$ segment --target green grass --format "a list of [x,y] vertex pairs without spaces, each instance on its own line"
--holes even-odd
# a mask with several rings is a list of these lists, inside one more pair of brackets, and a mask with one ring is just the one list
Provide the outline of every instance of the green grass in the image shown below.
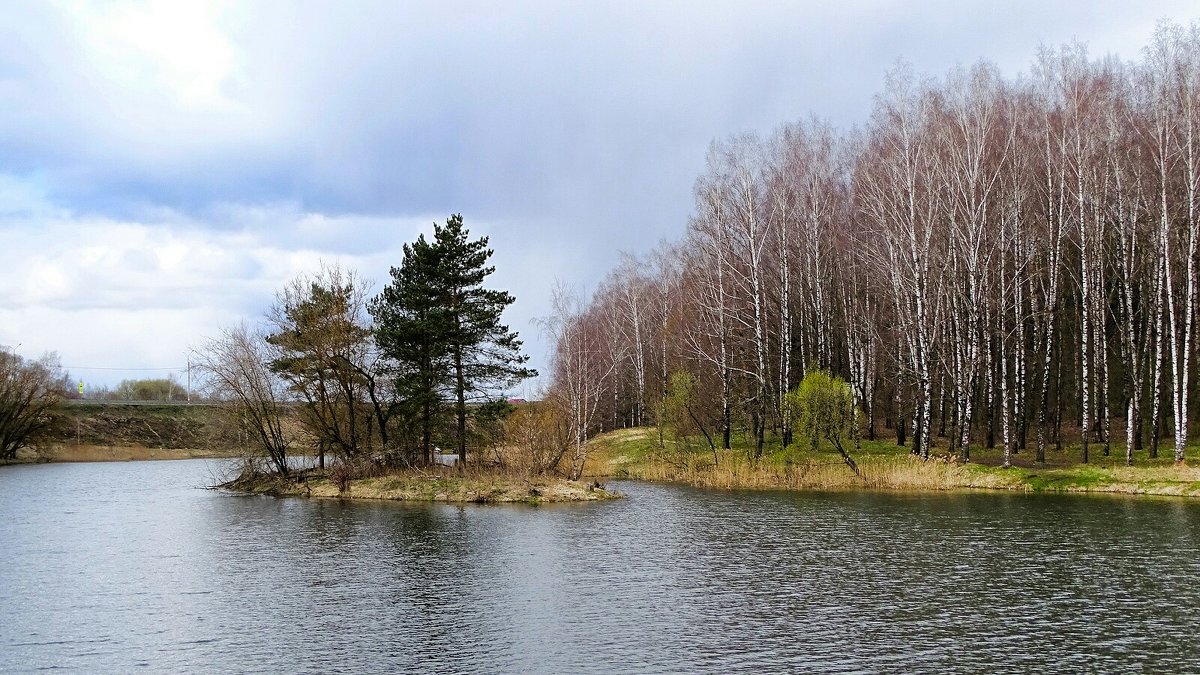
[[1051,491],[1090,490],[1098,487],[1111,485],[1117,482],[1111,474],[1098,468],[1080,466],[1069,469],[1045,470],[1039,472],[1020,469],[1014,470],[1025,472],[1021,479],[1032,491]]

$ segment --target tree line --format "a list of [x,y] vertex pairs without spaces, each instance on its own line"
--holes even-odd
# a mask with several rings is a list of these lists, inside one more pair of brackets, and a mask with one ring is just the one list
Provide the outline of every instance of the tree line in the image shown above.
[[644,255],[626,255],[589,299],[559,288],[547,332],[556,343],[550,395],[565,401],[577,445],[601,429],[676,420],[703,436],[712,447],[731,447],[731,433],[745,433],[758,457],[770,436],[790,444],[795,413],[787,398],[809,371],[828,371],[848,382],[868,439],[887,431],[924,458],[938,437],[965,461],[977,446],[1002,447],[1004,463],[1030,447],[1043,463],[1049,446],[1077,445],[1083,463],[1096,449],[1157,457],[1163,444],[1182,461],[1196,401],[1194,384],[1200,219],[1200,26],[1163,23],[1136,62],[1092,58],[1080,43],[1041,50],[1028,73],[1008,79],[986,61],[929,79],[900,64],[889,73],[865,126],[842,133],[816,118],[783,125],[767,138],[747,133],[713,143],[695,187],[695,207],[683,238]]
[[389,282],[377,296],[356,272],[334,266],[297,277],[279,291],[261,326],[240,325],[225,330],[199,350],[196,363],[213,395],[234,403],[235,419],[266,453],[278,472],[286,475],[294,439],[287,429],[286,409],[298,409],[298,421],[324,464],[328,454],[351,466],[373,465],[430,465],[438,448],[454,449],[463,463],[469,450],[496,436],[507,404],[497,394],[537,372],[527,368],[519,336],[500,321],[503,310],[515,300],[510,294],[483,286],[493,269],[487,237],[471,239],[460,215],[452,215],[444,225],[435,224],[432,240],[422,236],[404,247],[401,265],[391,269]]
[[[114,388],[104,385],[89,385],[86,390],[86,398],[93,400],[122,401],[155,401],[178,402],[187,401],[192,398],[192,392],[178,380],[175,374],[171,373],[166,378],[148,378],[124,379]],[[81,398],[78,388],[70,387],[66,393],[68,398]]]

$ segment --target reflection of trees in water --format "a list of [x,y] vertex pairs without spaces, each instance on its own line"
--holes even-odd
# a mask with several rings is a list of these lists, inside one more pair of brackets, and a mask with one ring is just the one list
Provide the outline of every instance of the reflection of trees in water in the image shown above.
[[549,509],[433,505],[379,510],[380,539],[387,542],[390,563],[385,594],[387,631],[415,648],[416,667],[423,670],[435,659],[439,668],[514,670],[520,670],[521,655],[547,649],[544,640],[572,610],[561,557],[566,546],[564,533],[557,532]]
[[386,558],[392,563],[381,581],[390,611],[386,610],[392,629],[419,633],[417,657],[435,657],[440,660],[465,651],[472,636],[470,598],[472,593],[462,591],[462,577],[469,574],[473,556],[469,517],[461,507],[439,505],[421,506],[405,505],[399,508],[382,508],[377,510],[380,540],[390,549]]
[[294,571],[302,600],[319,619],[320,629],[345,638],[344,650],[381,657],[398,670],[421,670],[433,657],[443,666],[448,658],[476,658],[480,652],[473,624],[479,620],[468,606],[476,588],[463,593],[457,574],[470,568],[472,557],[468,515],[453,506],[306,500],[290,502],[296,509],[295,529],[283,535],[296,555],[286,556],[299,563]]

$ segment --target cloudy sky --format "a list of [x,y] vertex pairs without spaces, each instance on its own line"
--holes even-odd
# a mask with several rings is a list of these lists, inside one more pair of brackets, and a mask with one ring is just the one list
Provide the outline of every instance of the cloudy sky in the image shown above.
[[285,281],[326,261],[352,267],[381,287],[405,242],[459,211],[473,234],[488,235],[496,251],[494,283],[518,296],[507,318],[523,335],[536,366],[545,366],[546,346],[530,320],[545,314],[555,278],[590,290],[625,251],[641,252],[681,234],[691,209],[691,189],[711,140],[746,131],[768,132],[781,123],[816,113],[842,128],[863,122],[887,70],[901,57],[929,75],[985,58],[1013,76],[1027,69],[1039,45],[1084,40],[1094,53],[1136,58],[1160,18],[1188,22],[1200,16],[1194,1],[814,2],[286,2],[51,2],[6,2],[0,29],[0,342],[31,358],[55,350],[75,377],[110,386],[127,377],[182,375],[188,349],[224,325],[258,318]]

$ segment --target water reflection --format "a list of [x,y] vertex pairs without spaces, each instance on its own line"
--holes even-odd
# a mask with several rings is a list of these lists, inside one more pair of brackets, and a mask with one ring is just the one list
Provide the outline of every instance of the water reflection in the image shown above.
[[667,485],[623,484],[631,499],[613,503],[543,507],[489,507],[270,499],[197,490],[214,472],[204,461],[7,467],[0,476],[0,672],[54,667],[106,673],[144,667],[159,671],[708,672],[783,670],[831,672],[925,670],[954,672],[1100,670],[1196,671],[1200,660],[1191,638],[1197,629],[1200,505],[1184,500],[976,494],[945,494],[705,492]]

